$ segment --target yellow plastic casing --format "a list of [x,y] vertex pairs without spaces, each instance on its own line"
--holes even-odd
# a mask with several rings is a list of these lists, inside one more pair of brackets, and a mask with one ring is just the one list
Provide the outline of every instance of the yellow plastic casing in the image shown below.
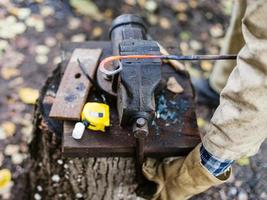
[[87,128],[91,130],[100,131],[105,131],[105,127],[110,126],[110,117],[109,106],[106,104],[95,102],[90,102],[85,104],[82,111],[81,116],[82,121],[87,121],[89,124]]

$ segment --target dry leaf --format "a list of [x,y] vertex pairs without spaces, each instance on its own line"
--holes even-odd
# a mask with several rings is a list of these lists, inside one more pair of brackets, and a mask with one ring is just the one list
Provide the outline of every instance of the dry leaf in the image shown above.
[[159,21],[161,28],[166,29],[170,29],[171,25],[170,21],[167,19],[169,18],[161,17]]
[[76,11],[83,15],[87,15],[96,20],[101,20],[103,17],[100,12],[98,8],[95,3],[89,0],[70,0],[69,2],[71,6],[75,8]]
[[53,7],[47,6],[41,6],[40,14],[45,17],[54,15],[55,11]]
[[23,102],[27,104],[35,104],[37,99],[38,99],[39,95],[39,91],[35,89],[31,88],[20,88],[19,91],[19,96],[22,101]]
[[30,27],[34,27],[37,32],[43,32],[45,28],[45,24],[43,20],[40,16],[36,15],[31,15],[28,19],[27,17],[26,24],[26,25]]
[[244,158],[240,158],[240,159],[236,161],[237,164],[241,166],[246,166],[250,164],[250,161],[248,157],[242,157]]
[[103,32],[102,28],[100,27],[95,27],[92,32],[92,36],[95,38],[97,38],[101,36]]
[[177,2],[174,7],[175,10],[179,12],[185,12],[186,11],[188,6],[187,5],[185,2]]
[[209,30],[212,37],[217,38],[222,37],[224,34],[223,28],[221,24],[216,24],[212,26]]
[[68,29],[73,30],[78,29],[81,24],[81,20],[77,18],[71,17],[69,18],[68,19]]
[[36,63],[39,63],[37,64],[43,65],[47,63],[48,62],[48,58],[47,55],[44,55],[40,54],[36,56],[35,59]]
[[211,71],[213,66],[211,62],[206,60],[200,62],[202,63],[200,64],[202,69],[205,71],[211,72],[209,71]]
[[26,157],[25,154],[17,153],[13,154],[12,153],[11,159],[12,163],[16,165],[21,164]]
[[10,144],[6,146],[4,152],[5,155],[7,156],[11,156],[16,153],[18,153],[18,152],[20,148],[18,145]]
[[0,189],[1,189],[7,186],[11,181],[11,179],[12,175],[10,170],[8,169],[4,169],[0,170]]
[[40,45],[36,46],[36,47],[35,51],[36,49],[36,54],[44,55],[48,54],[50,50],[47,46],[43,45]]
[[156,10],[158,6],[156,1],[152,0],[148,0],[148,2],[147,0],[144,6],[144,7],[147,11],[152,12],[156,11]]
[[183,92],[184,90],[182,87],[177,81],[174,77],[170,77],[167,82],[167,89],[172,92],[177,94]]
[[13,136],[14,135],[16,130],[16,126],[13,122],[7,121],[5,123],[4,121],[1,125],[1,127],[4,131],[7,137]]
[[19,75],[20,75],[20,70],[16,69],[17,68],[6,67],[2,67],[1,70],[1,77],[5,80],[10,80],[10,79]]
[[71,42],[84,42],[86,39],[86,35],[82,33],[74,35],[71,37]]
[[206,124],[206,122],[203,118],[199,117],[197,119],[197,124],[199,128],[203,128]]

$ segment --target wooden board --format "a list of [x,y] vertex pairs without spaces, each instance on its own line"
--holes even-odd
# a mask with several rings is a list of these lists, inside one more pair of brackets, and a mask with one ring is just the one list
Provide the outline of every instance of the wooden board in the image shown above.
[[65,120],[76,120],[76,121],[80,120],[80,114],[87,98],[90,89],[92,85],[91,83],[82,72],[78,64],[77,59],[79,59],[82,64],[88,69],[88,76],[93,77],[95,73],[99,59],[102,53],[102,49],[76,48],[73,52],[65,71],[61,81],[52,107],[50,113],[49,117]]
[[[165,64],[162,68],[162,77],[167,81],[168,77],[174,76],[179,83],[184,88],[184,92],[178,95],[166,90],[163,95],[168,99],[168,105],[174,102],[178,102],[175,107],[178,117],[177,122],[173,123],[160,119],[156,119],[159,131],[154,127],[151,128],[149,136],[146,138],[144,151],[145,156],[158,157],[163,157],[185,155],[200,142],[200,138],[196,121],[194,97],[192,88],[189,77],[183,74],[177,73],[169,64]],[[81,140],[74,140],[71,135],[75,122],[65,121],[63,131],[63,141],[62,145],[63,154],[68,157],[86,157],[91,156],[95,157],[118,156],[135,156],[135,140],[131,128],[126,129],[119,126],[119,121],[116,109],[116,103],[115,99],[110,99],[111,123],[112,125],[105,133],[92,131],[87,129],[84,134]],[[71,55],[70,52],[75,48],[103,48],[103,53],[100,59],[104,58],[111,55],[111,42],[98,42],[70,43],[62,44],[64,55]],[[88,101],[94,101],[94,94],[90,93],[88,97]],[[69,56],[65,57],[69,60]]]

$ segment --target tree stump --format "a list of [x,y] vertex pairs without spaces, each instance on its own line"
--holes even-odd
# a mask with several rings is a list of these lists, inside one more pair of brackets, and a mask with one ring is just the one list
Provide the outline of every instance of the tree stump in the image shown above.
[[62,69],[62,65],[59,65],[51,77],[49,77],[43,89],[35,110],[33,139],[30,145],[31,161],[32,165],[29,173],[30,185],[30,199],[37,195],[41,195],[43,199],[88,199],[92,200],[107,199],[142,199],[137,197],[134,192],[137,185],[135,181],[135,164],[133,158],[121,158],[117,157],[101,158],[77,158],[73,159],[67,158],[63,158],[61,152],[61,140],[58,136],[62,131],[62,123],[55,120],[51,121],[46,117],[53,98],[59,82]]
[[[52,119],[48,117],[54,99],[65,67],[72,52],[77,46],[84,47],[92,46],[94,48],[100,45],[96,42],[85,43],[66,45],[65,50],[63,44],[63,54],[62,58],[63,62],[57,66],[53,73],[47,80],[41,91],[39,99],[35,109],[34,118],[34,122],[33,139],[30,145],[31,160],[29,162],[30,168],[25,187],[28,192],[25,198],[34,199],[71,199],[110,200],[114,199],[118,200],[123,199],[143,199],[134,193],[137,187],[135,157],[99,157],[67,158],[62,156],[62,141],[61,136],[63,132],[63,122]],[[191,88],[189,76],[179,75],[180,79],[185,87],[185,92],[179,97],[182,101],[178,104],[178,115],[181,115],[179,120],[173,129],[173,133],[177,132],[173,137],[182,148],[177,151],[177,144],[172,151],[177,155],[184,155],[190,151],[193,147],[199,143],[199,137],[194,107],[192,86]],[[155,185],[151,185],[147,187],[148,191],[155,189]],[[175,71],[171,70],[165,75],[172,76]],[[174,95],[174,100],[178,95]],[[164,126],[166,130],[169,126]],[[167,144],[164,139],[163,144]]]

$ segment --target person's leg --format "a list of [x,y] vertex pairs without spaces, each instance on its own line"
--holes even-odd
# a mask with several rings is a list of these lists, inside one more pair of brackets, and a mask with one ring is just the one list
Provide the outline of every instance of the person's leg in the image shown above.
[[[192,82],[196,91],[197,96],[197,100],[199,103],[208,105],[212,107],[217,107],[219,104],[219,95],[222,89],[225,85],[229,76],[236,64],[236,60],[221,60],[216,62],[212,72],[209,79],[199,78],[201,79],[192,79]],[[221,54],[237,54],[244,45],[244,41],[241,28],[242,20],[243,16],[244,16],[247,4],[245,0],[234,0],[234,3],[231,16],[230,25],[225,36],[221,51]]]
[[[209,165],[216,170],[221,166],[228,165],[231,160],[235,160],[245,156],[250,156],[256,153],[267,136],[266,128],[267,108],[267,30],[266,22],[267,20],[267,0],[259,0],[248,6],[247,11],[242,24],[242,30],[245,42],[245,45],[238,54],[237,62],[236,66],[230,75],[225,87],[222,91],[220,104],[211,120],[211,123],[207,132],[203,139],[203,146],[199,145],[184,159],[179,159],[169,163],[158,163],[149,161],[143,165],[143,173],[149,180],[158,183],[158,189],[153,199],[162,200],[184,200],[204,191],[213,186],[222,183],[228,179],[230,172],[230,167],[219,175],[214,175],[214,169],[210,170]],[[211,162],[205,162],[210,160],[211,155]]]
[[[246,8],[246,0],[234,0],[234,4],[231,17],[230,24],[225,37],[221,51],[221,54],[237,54],[241,49],[244,45],[244,41],[241,28],[242,23],[242,19],[244,16]],[[209,82],[212,89],[216,91],[219,94],[226,84],[227,81],[230,74],[236,65],[236,60],[221,60],[216,62],[212,72],[209,78]]]

